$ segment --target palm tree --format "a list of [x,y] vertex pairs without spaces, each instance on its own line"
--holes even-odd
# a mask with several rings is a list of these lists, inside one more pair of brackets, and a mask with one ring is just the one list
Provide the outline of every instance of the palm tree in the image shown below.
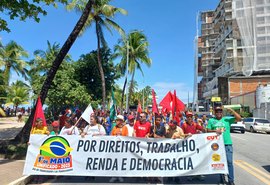
[[[108,4],[112,0],[99,0],[94,2],[92,11],[91,12],[83,29],[82,32],[94,24],[95,24],[95,30],[97,38],[97,48],[98,58],[97,56],[98,62],[98,66],[101,77],[102,85],[102,108],[105,109],[106,97],[106,92],[105,79],[104,72],[102,67],[101,54],[100,49],[102,46],[106,48],[107,44],[104,37],[103,31],[103,27],[107,28],[112,34],[112,32],[111,27],[118,31],[121,35],[124,35],[124,30],[115,22],[112,19],[115,15],[118,12],[125,15],[127,14],[127,11],[121,8],[118,8]],[[83,8],[86,3],[86,0],[72,0],[72,1],[67,7],[67,9],[74,9],[77,11],[82,11]]]
[[0,44],[0,68],[2,67],[4,68],[3,77],[4,75],[5,85],[8,86],[9,84],[11,70],[14,70],[18,75],[22,75],[26,80],[27,78],[27,70],[26,68],[28,64],[27,63],[23,58],[28,56],[27,52],[19,45],[14,41],[10,41],[6,46],[2,46],[4,45]]
[[[77,22],[74,28],[67,39],[54,60],[50,69],[47,74],[46,80],[44,82],[40,92],[40,97],[42,102],[44,102],[47,95],[49,89],[55,76],[58,69],[70,49],[77,38],[88,18],[92,7],[93,0],[89,0],[85,7],[83,12],[80,18]],[[32,125],[35,109],[36,108],[34,108],[27,122],[21,131],[16,137],[15,140],[20,142],[23,143],[29,140],[30,130]]]
[[[43,82],[42,81],[40,77],[41,75],[44,81],[45,79],[45,78],[51,67],[53,62],[58,54],[60,50],[60,45],[56,43],[55,43],[52,45],[48,40],[47,43],[47,47],[46,51],[40,50],[38,50],[34,51],[35,58],[29,62],[31,69],[29,70],[30,82],[34,91],[35,92],[39,92],[41,87],[40,81],[41,82]],[[66,55],[66,56],[63,61],[64,63],[66,62],[70,62],[71,60],[70,55]],[[39,86],[39,88],[34,86],[34,84],[38,84]],[[63,65],[58,67],[58,69],[63,66]],[[35,81],[39,81],[38,83],[35,83]],[[37,95],[39,93],[33,93]]]
[[16,111],[18,106],[25,103],[25,102],[29,100],[29,90],[30,90],[29,86],[24,83],[21,81],[16,81],[14,84],[14,81],[8,89],[7,102],[8,103],[12,103],[14,105],[15,109],[15,114],[16,116]]
[[[132,75],[129,91],[130,97],[132,93],[132,92],[135,73],[136,69],[140,70],[143,76],[143,72],[140,64],[144,64],[148,67],[150,67],[152,63],[150,58],[149,57],[149,52],[148,48],[149,44],[146,37],[141,31],[136,30],[131,32],[127,35],[127,39],[123,38],[119,40],[118,45],[116,45],[114,49],[115,53],[114,54],[114,58],[121,57],[121,61],[118,66],[123,75],[126,73],[127,58],[129,59],[128,60],[128,73]],[[122,98],[124,95],[124,93],[127,79],[125,79],[125,82],[122,93]],[[121,108],[123,104],[123,99],[122,101]],[[128,57],[127,56],[127,52],[128,53]]]

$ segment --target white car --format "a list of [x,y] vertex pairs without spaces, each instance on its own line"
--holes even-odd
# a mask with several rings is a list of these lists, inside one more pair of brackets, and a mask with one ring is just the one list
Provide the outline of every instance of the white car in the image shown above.
[[265,133],[270,134],[270,124],[269,120],[262,118],[258,118],[250,117],[248,118],[244,118],[243,122],[244,122],[246,130],[252,132],[258,132],[256,131],[267,132]]
[[241,121],[231,124],[230,132],[231,130],[231,132],[238,131],[244,134],[245,132],[245,126],[243,122],[243,118]]

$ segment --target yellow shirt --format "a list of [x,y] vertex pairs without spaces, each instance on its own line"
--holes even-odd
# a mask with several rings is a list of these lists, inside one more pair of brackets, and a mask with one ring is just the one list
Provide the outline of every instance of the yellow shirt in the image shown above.
[[41,128],[33,127],[30,134],[47,134],[48,131],[46,126],[42,126]]

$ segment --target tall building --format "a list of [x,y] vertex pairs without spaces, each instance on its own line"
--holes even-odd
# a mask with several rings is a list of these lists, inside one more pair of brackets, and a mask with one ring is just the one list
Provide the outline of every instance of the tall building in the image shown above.
[[[237,102],[244,105],[246,102],[240,101],[244,95],[251,92],[255,92],[256,88],[259,84],[265,84],[269,78],[270,62],[270,47],[267,46],[270,44],[270,0],[220,0],[215,10],[200,12],[200,35],[198,39],[198,69],[202,69],[197,74],[203,78],[198,84],[198,97],[199,103],[209,110],[212,97],[221,97],[223,104],[229,104]],[[255,108],[255,103],[249,103],[251,110]],[[254,3],[246,4],[247,1]],[[235,89],[235,86],[240,87]],[[253,40],[248,39],[252,37]],[[264,63],[267,62],[269,66]]]

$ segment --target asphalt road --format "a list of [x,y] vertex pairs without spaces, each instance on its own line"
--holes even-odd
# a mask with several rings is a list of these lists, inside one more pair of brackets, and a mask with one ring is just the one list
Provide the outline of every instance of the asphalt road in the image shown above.
[[[234,145],[234,158],[235,180],[235,184],[240,185],[270,185],[270,135],[261,133],[252,133],[246,132],[245,134],[237,133],[232,133],[232,136]],[[57,177],[57,179],[47,179],[45,184],[50,184],[54,185],[59,184],[71,185],[76,184],[112,184],[109,183],[110,177],[99,177],[94,179],[85,179],[85,177],[65,177]],[[218,184],[219,180],[219,175],[207,175],[203,181],[197,180],[188,181],[187,177],[181,177],[179,184],[207,184],[211,185],[214,184]],[[124,183],[113,183],[116,184],[146,184],[148,183],[147,179],[137,178],[124,178]],[[171,184],[164,178],[162,183],[158,184]]]

